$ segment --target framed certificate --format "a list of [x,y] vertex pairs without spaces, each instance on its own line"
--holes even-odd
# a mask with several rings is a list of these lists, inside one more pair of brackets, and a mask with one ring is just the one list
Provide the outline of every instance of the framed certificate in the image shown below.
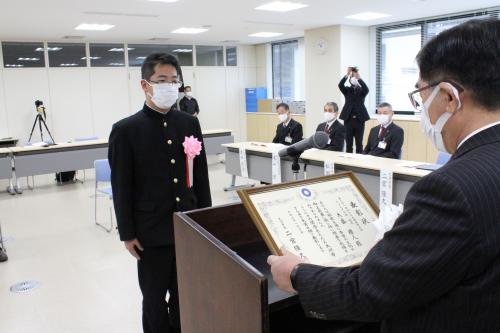
[[375,236],[376,232],[371,223],[378,218],[379,210],[357,179],[351,172],[347,172],[313,179],[237,191],[249,214],[266,243],[273,254],[281,255],[281,248],[283,247],[317,265],[343,267],[359,264],[376,242]]

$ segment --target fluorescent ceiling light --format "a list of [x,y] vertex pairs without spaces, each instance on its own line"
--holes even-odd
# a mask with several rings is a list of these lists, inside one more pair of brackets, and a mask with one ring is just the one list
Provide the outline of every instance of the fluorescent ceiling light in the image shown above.
[[136,59],[141,60],[147,59],[146,58],[146,56],[139,56],[137,57],[136,58]]
[[268,38],[275,37],[283,35],[283,33],[269,32],[260,32],[258,33],[251,34],[248,36],[253,37]]
[[[111,48],[113,49],[109,49],[108,51],[113,52],[124,52],[124,48]],[[127,51],[130,51],[136,49],[134,48],[127,48]]]
[[366,21],[369,20],[374,20],[389,17],[392,15],[388,14],[372,12],[362,12],[364,13],[360,13],[344,17],[347,19],[360,20]]
[[78,64],[74,63],[64,63],[59,65],[62,67],[67,67],[78,66]]
[[[94,56],[96,57],[91,56],[89,57],[88,58],[88,59],[93,60],[97,60],[102,58],[100,57]],[[86,60],[87,58],[88,57],[82,57],[81,60]]]
[[178,1],[179,0],[149,0],[147,1],[153,2],[157,2],[170,3],[174,3]]
[[192,49],[176,49],[171,52],[180,53],[191,53],[192,51]]
[[24,65],[16,64],[6,64],[5,67],[24,67]]
[[[63,48],[59,47],[48,47],[47,50],[50,51],[59,51]],[[44,48],[36,48],[35,51],[39,52],[43,52],[44,50]]]
[[106,24],[91,24],[83,23],[74,28],[77,30],[98,31],[105,31],[110,29],[114,27],[114,25]]
[[196,34],[205,32],[209,30],[210,29],[202,28],[191,28],[183,27],[172,31],[172,33],[179,34]]
[[19,60],[17,61],[38,61],[41,59],[39,58],[25,58],[21,57],[17,59]]
[[124,66],[124,63],[109,63],[110,66]]
[[257,10],[273,11],[278,12],[286,12],[303,8],[308,7],[308,5],[299,3],[289,2],[276,1],[274,2],[268,3],[255,8]]

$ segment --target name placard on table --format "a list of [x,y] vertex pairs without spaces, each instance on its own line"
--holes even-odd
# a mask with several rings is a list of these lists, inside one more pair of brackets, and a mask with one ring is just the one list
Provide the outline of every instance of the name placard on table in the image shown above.
[[370,223],[377,219],[379,211],[375,204],[352,173],[348,172],[313,179],[249,189],[238,191],[239,196],[272,253],[280,255],[283,247],[317,265],[342,267],[359,264],[376,242],[376,230]]

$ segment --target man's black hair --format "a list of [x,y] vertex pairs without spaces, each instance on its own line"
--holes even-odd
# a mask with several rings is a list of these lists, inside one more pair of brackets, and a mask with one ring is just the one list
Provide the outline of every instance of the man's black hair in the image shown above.
[[276,110],[277,110],[281,107],[285,108],[285,110],[289,111],[289,109],[290,109],[288,104],[286,103],[281,103],[277,105]]
[[155,71],[155,67],[158,65],[170,65],[176,68],[177,76],[180,81],[183,81],[182,75],[182,71],[177,58],[173,55],[165,53],[153,53],[148,56],[144,61],[141,68],[141,73],[142,79],[149,81],[152,76],[154,75]]
[[490,111],[500,110],[500,21],[496,19],[488,19],[486,20],[471,20],[443,32],[431,39],[417,55],[417,62],[420,69],[420,78],[431,84],[446,80],[455,82],[470,92],[474,102]]

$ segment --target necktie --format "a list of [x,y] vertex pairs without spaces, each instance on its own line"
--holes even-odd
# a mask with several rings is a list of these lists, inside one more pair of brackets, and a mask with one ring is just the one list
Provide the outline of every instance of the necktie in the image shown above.
[[384,138],[385,130],[385,129],[382,125],[379,132],[379,139],[383,139]]

